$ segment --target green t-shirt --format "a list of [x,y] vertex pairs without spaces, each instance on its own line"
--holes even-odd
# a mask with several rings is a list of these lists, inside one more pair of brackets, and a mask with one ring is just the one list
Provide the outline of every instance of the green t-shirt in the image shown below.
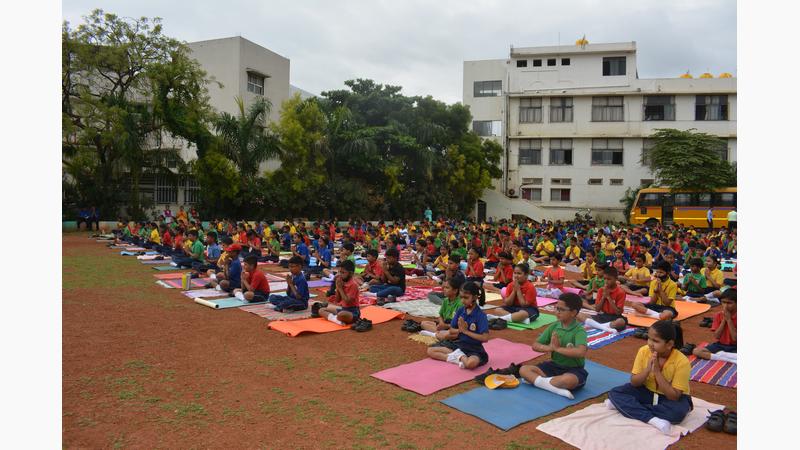
[[270,245],[272,249],[276,254],[280,254],[281,250],[281,245],[279,240],[274,238],[270,241]]
[[127,237],[131,237],[130,229],[126,226],[123,230],[123,236]]
[[601,249],[596,255],[597,264],[600,265],[605,264],[606,260],[606,256],[604,252]]
[[150,230],[146,227],[142,227],[139,231],[138,233],[139,237],[145,239],[149,239]]
[[604,287],[605,281],[605,280],[603,276],[596,276],[589,280],[588,287],[588,289],[592,289],[596,290],[600,288]]
[[436,249],[440,248],[442,244],[442,240],[438,237],[434,239],[434,245]]
[[192,258],[196,259],[202,262],[205,262],[204,256],[204,252],[205,248],[200,239],[198,239],[191,245],[191,254]]
[[462,261],[466,259],[467,252],[466,248],[462,247],[458,247],[460,248],[451,251],[451,254],[458,255],[460,256]]
[[[571,324],[565,327],[558,321],[549,325],[539,337],[537,341],[538,343],[546,345],[550,343],[553,331],[558,336],[559,342],[562,347],[577,347],[581,345],[587,346],[587,334],[582,324],[575,319]],[[551,360],[555,363],[567,367],[584,367],[584,358],[572,358],[564,356],[554,351],[551,355]]]
[[445,322],[449,324],[452,320],[455,313],[462,305],[463,307],[460,297],[456,296],[452,302],[448,297],[444,297],[439,311],[439,315]]
[[[685,279],[684,281],[687,286],[687,292],[694,293],[703,293],[707,286],[707,282],[705,276],[701,273],[689,273],[685,275]],[[689,283],[689,278],[696,280],[698,284]]]

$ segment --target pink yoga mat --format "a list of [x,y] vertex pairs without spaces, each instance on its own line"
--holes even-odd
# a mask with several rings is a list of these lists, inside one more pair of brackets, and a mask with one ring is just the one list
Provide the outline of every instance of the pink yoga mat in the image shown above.
[[489,356],[489,363],[472,370],[460,369],[457,365],[428,358],[381,371],[370,375],[376,378],[399,386],[422,395],[429,395],[440,390],[471,380],[491,367],[496,368],[506,368],[512,363],[520,363],[529,361],[543,354],[533,351],[530,345],[515,343],[499,338],[494,338],[485,343],[484,347]]

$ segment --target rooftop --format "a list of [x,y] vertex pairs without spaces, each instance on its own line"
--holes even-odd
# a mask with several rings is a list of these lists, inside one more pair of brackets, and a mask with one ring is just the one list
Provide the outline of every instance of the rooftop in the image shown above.
[[540,46],[542,47],[511,47],[510,57],[519,57],[537,55],[559,55],[570,54],[593,53],[611,53],[636,52],[636,44],[633,40],[633,42],[592,44],[580,45]]

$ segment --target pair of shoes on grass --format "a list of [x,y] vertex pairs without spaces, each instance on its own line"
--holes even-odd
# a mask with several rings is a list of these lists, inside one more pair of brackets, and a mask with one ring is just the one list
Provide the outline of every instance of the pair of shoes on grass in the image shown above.
[[711,326],[713,322],[713,318],[709,317],[704,317],[702,321],[700,322],[699,326],[702,327],[711,327]]
[[711,431],[718,432],[723,431],[729,434],[737,435],[737,413],[733,412],[726,414],[721,410],[711,412],[705,426]]
[[316,318],[320,317],[319,310],[324,307],[328,307],[328,303],[324,302],[315,302],[311,307],[311,316],[312,318]]
[[359,318],[351,325],[351,329],[360,332],[364,332],[372,329],[372,321],[365,319]]
[[512,375],[518,378],[520,377],[520,373],[519,373],[521,366],[513,362],[508,368],[498,369],[490,368],[485,372],[473,378],[478,384],[484,384],[485,380],[488,376],[493,374],[506,375]]
[[407,332],[414,333],[418,332],[422,330],[421,324],[417,322],[409,319],[408,319],[404,321],[402,327],[401,325],[401,330]]

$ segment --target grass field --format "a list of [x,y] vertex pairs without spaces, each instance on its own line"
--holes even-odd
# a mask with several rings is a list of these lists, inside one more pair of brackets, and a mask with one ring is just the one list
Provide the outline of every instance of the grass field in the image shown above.
[[[416,449],[454,448],[503,448],[507,449],[570,448],[566,443],[535,430],[539,424],[601,401],[602,397],[504,432],[489,424],[440,404],[441,399],[472,389],[476,384],[466,383],[424,397],[370,377],[370,373],[424,358],[425,346],[408,340],[398,320],[376,326],[368,333],[340,332],[291,338],[267,329],[267,320],[236,309],[214,310],[195,304],[177,291],[156,286],[153,270],[131,257],[124,257],[80,233],[63,235],[63,447],[68,448],[383,448]],[[631,337],[590,353],[589,358],[618,370],[630,370],[636,351],[643,341]],[[677,447],[690,449],[736,448],[735,436],[701,430],[679,441]],[[694,395],[736,409],[736,390],[691,382]],[[709,339],[711,332],[698,326],[702,316],[682,322],[688,343]],[[530,344],[542,330],[521,332],[504,329],[491,335]]]

